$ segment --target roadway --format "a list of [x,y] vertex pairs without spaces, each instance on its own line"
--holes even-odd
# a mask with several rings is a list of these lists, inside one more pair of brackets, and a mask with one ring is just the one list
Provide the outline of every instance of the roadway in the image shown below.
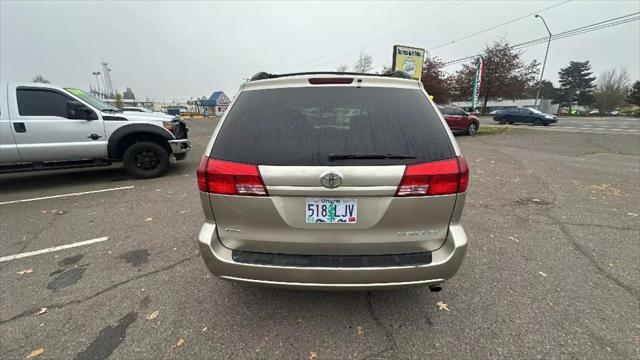
[[[554,131],[558,130],[562,131],[591,132],[606,132],[623,133],[640,134],[640,118],[630,117],[559,117],[558,123],[545,127],[533,127],[527,124],[504,125],[507,126],[533,128],[537,130]],[[480,124],[491,125],[499,125],[494,121],[492,116],[479,116]]]

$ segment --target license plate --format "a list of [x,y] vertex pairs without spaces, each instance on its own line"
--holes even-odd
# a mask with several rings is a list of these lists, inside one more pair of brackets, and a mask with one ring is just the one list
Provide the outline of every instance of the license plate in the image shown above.
[[333,198],[306,198],[306,223],[357,223],[357,199]]

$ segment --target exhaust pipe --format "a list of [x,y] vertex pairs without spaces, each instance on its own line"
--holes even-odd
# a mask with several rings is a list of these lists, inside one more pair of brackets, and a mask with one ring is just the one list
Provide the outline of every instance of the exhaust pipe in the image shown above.
[[439,292],[443,289],[441,285],[439,284],[435,285],[428,286],[430,291],[435,293]]

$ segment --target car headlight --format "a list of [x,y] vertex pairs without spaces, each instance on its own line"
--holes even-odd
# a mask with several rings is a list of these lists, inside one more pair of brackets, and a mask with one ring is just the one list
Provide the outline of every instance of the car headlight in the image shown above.
[[173,133],[175,129],[175,124],[171,121],[163,121],[163,127]]

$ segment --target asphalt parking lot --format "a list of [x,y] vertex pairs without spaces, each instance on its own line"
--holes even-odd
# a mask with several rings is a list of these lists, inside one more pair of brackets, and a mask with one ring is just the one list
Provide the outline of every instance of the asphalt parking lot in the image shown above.
[[[309,292],[250,287],[221,281],[209,275],[197,251],[196,239],[202,220],[194,170],[216,122],[189,121],[194,149],[188,161],[176,163],[165,177],[149,180],[133,180],[119,167],[0,176],[0,259],[0,329],[0,359],[20,359],[41,348],[39,359],[157,359],[236,358],[329,359],[424,358],[627,359],[640,357],[640,192],[640,136],[630,133],[556,132],[513,129],[501,134],[471,137],[461,136],[457,139],[470,166],[472,177],[463,221],[471,242],[463,267],[439,294],[420,288],[375,292]],[[89,240],[93,243],[21,258],[6,257]]]

